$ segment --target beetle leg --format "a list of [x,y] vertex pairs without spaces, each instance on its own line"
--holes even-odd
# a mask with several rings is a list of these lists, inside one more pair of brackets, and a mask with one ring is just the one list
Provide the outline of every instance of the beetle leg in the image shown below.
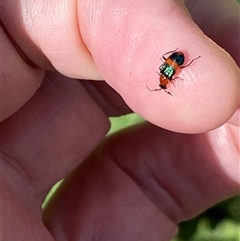
[[183,81],[184,79],[181,78],[176,76],[177,77],[175,77],[170,80],[169,79],[170,83],[172,83],[174,86],[175,88],[175,85],[173,81],[174,80],[179,79]]

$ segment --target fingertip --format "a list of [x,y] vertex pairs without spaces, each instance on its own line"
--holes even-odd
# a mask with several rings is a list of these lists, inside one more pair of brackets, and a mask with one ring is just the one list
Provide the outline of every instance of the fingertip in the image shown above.
[[[145,98],[149,108],[140,108],[148,112],[147,119],[151,122],[157,125],[173,131],[188,133],[199,133],[208,131],[216,128],[227,122],[239,106],[239,70],[236,64],[230,56],[223,50],[213,43],[202,44],[201,53],[201,57],[193,64],[182,70],[176,74],[182,79],[176,79],[173,87],[171,84],[167,85],[168,89],[174,98],[171,98],[162,91],[158,93],[147,93]],[[193,56],[190,51],[186,51],[187,55]],[[196,53],[196,50],[191,51]],[[154,81],[157,85],[157,80]],[[198,49],[200,49],[198,44]]]

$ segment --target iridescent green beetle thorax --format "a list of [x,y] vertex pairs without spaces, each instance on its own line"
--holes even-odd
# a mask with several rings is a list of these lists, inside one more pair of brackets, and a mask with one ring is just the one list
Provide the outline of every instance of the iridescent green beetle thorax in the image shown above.
[[175,70],[173,66],[169,66],[168,64],[164,64],[158,69],[160,69],[160,73],[168,79],[171,80],[175,73]]

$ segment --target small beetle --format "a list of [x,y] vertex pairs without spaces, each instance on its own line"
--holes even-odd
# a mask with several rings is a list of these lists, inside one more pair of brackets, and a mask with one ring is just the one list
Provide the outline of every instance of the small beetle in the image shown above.
[[[185,68],[189,66],[191,63],[202,56],[198,56],[198,57],[191,60],[187,65],[183,66],[184,60],[185,62],[185,57],[183,53],[184,52],[178,51],[176,50],[165,53],[162,57],[164,60],[163,64],[159,67],[160,72],[157,72],[159,76],[159,83],[160,81],[159,87],[161,88],[154,89],[152,90],[147,87],[150,91],[159,91],[162,89],[168,94],[172,96],[172,94],[168,91],[167,90],[167,84],[169,83],[173,83],[172,81],[178,78],[181,79],[178,77],[174,77],[174,74],[175,76],[177,70]],[[167,57],[164,57],[169,54],[171,54]]]

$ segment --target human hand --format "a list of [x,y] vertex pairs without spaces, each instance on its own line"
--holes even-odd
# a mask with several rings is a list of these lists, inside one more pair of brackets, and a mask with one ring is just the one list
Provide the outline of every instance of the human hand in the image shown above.
[[[7,35],[3,35],[3,56],[6,61],[3,66],[3,118],[9,116],[22,105],[27,102],[19,111],[1,123],[2,153],[2,192],[3,240],[89,240],[93,239],[112,240],[168,240],[176,233],[176,225],[179,221],[189,219],[213,204],[239,192],[239,171],[238,112],[230,119],[235,126],[225,123],[234,112],[239,104],[239,88],[238,69],[233,61],[225,52],[203,35],[191,21],[179,5],[165,1],[142,3],[126,2],[97,4],[93,2],[83,1],[79,3],[77,16],[76,4],[70,3],[63,5],[58,1],[63,10],[54,9],[55,2],[37,3],[33,1],[23,1],[18,5],[10,1],[3,1],[6,12],[2,20],[6,29],[24,52],[26,57],[16,52]],[[175,83],[174,98],[163,93],[151,93],[146,88],[146,84],[157,85],[156,66],[162,53],[166,50],[174,49],[176,44],[182,49],[186,49],[191,56],[202,55],[201,59],[194,68],[184,71],[184,81]],[[121,95],[131,108],[159,126],[180,132],[197,133],[210,130],[221,125],[218,129],[203,134],[189,135],[170,132],[147,123],[128,129],[102,141],[109,127],[107,116],[119,115],[131,112],[120,97],[103,82],[88,83],[68,79],[56,73],[47,72],[41,87],[30,101],[28,100],[34,93],[42,81],[45,69],[53,69],[52,65],[61,73],[70,77],[101,79],[101,75]],[[45,210],[44,218],[48,231],[42,223],[41,204],[50,187],[58,180],[67,176],[64,184]],[[222,44],[233,56],[237,46],[237,41],[228,45],[227,38],[221,38]],[[215,11],[217,22],[212,21],[216,29],[225,20],[223,15],[219,16]],[[226,16],[233,16],[237,9],[233,1],[229,11],[225,11]],[[73,174],[72,172],[98,144],[100,145]],[[200,11],[194,15],[200,26],[203,9],[195,7]],[[231,28],[238,19],[231,18],[232,22],[227,24],[225,29]],[[21,23],[19,13],[24,10],[25,23]],[[83,41],[82,45],[76,18],[78,20]],[[167,22],[172,28],[165,31]],[[9,13],[14,13],[15,18],[9,18]],[[212,63],[216,63],[213,68],[206,68]],[[223,8],[223,3],[214,7]],[[180,30],[178,23],[184,27]],[[218,36],[211,33],[213,38]]]

